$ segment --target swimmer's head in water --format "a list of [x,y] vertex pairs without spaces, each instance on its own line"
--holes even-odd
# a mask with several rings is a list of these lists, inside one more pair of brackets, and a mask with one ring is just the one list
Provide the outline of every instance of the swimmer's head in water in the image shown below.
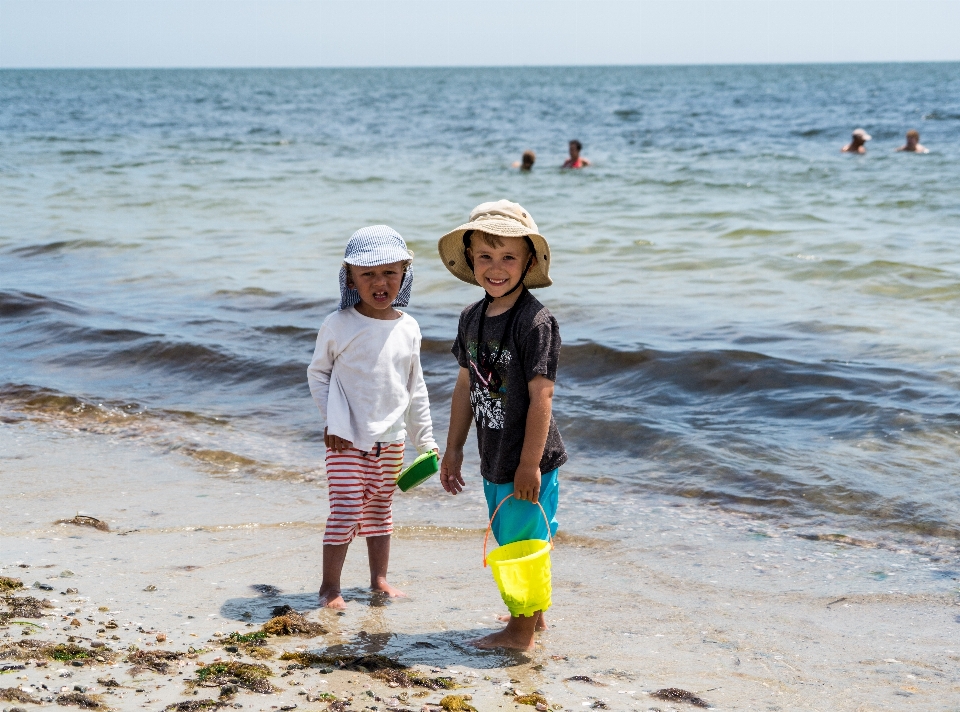
[[536,158],[534,151],[530,150],[526,150],[522,155],[521,169],[529,170],[534,165]]
[[852,133],[852,137],[855,141],[864,142],[870,141],[872,138],[865,130],[861,128],[856,128]]
[[570,156],[578,155],[582,150],[582,145],[580,141],[576,139],[569,141]]

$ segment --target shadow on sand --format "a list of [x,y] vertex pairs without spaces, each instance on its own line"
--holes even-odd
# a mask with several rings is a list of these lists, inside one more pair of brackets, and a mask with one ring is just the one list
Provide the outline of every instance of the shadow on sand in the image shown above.
[[[382,654],[408,665],[422,665],[437,668],[446,668],[457,665],[477,669],[490,669],[516,666],[532,662],[525,653],[506,651],[483,651],[468,645],[470,641],[490,633],[492,629],[455,630],[412,635],[388,632],[369,632],[362,630],[349,640],[340,634],[337,615],[330,611],[321,622],[331,630],[325,639],[333,644],[310,647],[311,652],[320,652],[337,655],[363,655]],[[220,615],[225,619],[246,623],[262,624],[288,606],[301,614],[320,609],[316,592],[285,594],[277,587],[265,584],[257,584],[250,587],[259,594],[255,597],[227,599],[221,606]],[[366,589],[344,589],[343,596],[346,601],[374,609],[382,608],[389,604],[389,599]],[[273,639],[273,644],[283,647],[280,639]],[[371,616],[380,619],[379,615],[372,609]],[[378,619],[370,627],[377,627]]]

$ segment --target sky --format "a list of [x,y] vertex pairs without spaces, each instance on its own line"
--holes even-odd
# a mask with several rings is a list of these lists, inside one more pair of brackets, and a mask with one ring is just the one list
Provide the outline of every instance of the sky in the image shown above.
[[0,0],[0,68],[99,67],[262,67],[582,65],[933,61],[960,61],[960,0]]

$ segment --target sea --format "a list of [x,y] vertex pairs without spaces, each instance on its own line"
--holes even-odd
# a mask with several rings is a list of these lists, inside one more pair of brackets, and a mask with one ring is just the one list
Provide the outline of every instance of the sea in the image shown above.
[[[563,343],[553,411],[571,458],[561,472],[564,513],[588,522],[601,502],[678,502],[836,536],[927,539],[958,543],[960,527],[960,63],[744,66],[632,67],[0,71],[0,429],[31,422],[48,430],[140,444],[157,458],[189,458],[210,475],[323,483],[322,425],[305,379],[318,327],[338,303],[337,275],[346,241],[361,226],[386,223],[400,232],[415,253],[413,299],[408,309],[423,329],[423,361],[438,439],[443,443],[457,365],[450,352],[460,311],[483,293],[453,278],[438,259],[436,241],[481,202],[506,198],[526,206],[551,245],[553,286],[535,293],[559,320]],[[580,139],[589,169],[561,171],[570,139]],[[839,152],[858,126],[872,135],[865,156]],[[897,153],[907,129],[917,129],[929,155]],[[538,156],[529,174],[511,167],[528,148]],[[477,482],[475,455],[466,468]]]

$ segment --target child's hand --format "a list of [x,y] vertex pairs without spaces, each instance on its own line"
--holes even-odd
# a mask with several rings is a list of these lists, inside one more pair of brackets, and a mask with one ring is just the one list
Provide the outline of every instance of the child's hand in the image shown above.
[[326,426],[324,429],[324,440],[326,447],[337,452],[352,448],[352,442],[335,435],[328,434]]
[[539,492],[541,484],[541,475],[538,464],[532,467],[527,467],[521,464],[516,471],[514,482],[514,498],[531,502],[535,504],[538,503]]
[[463,459],[463,449],[458,449],[448,448],[445,452],[441,463],[440,474],[441,483],[444,489],[449,493],[455,495],[463,490],[465,483],[462,477],[461,470]]

